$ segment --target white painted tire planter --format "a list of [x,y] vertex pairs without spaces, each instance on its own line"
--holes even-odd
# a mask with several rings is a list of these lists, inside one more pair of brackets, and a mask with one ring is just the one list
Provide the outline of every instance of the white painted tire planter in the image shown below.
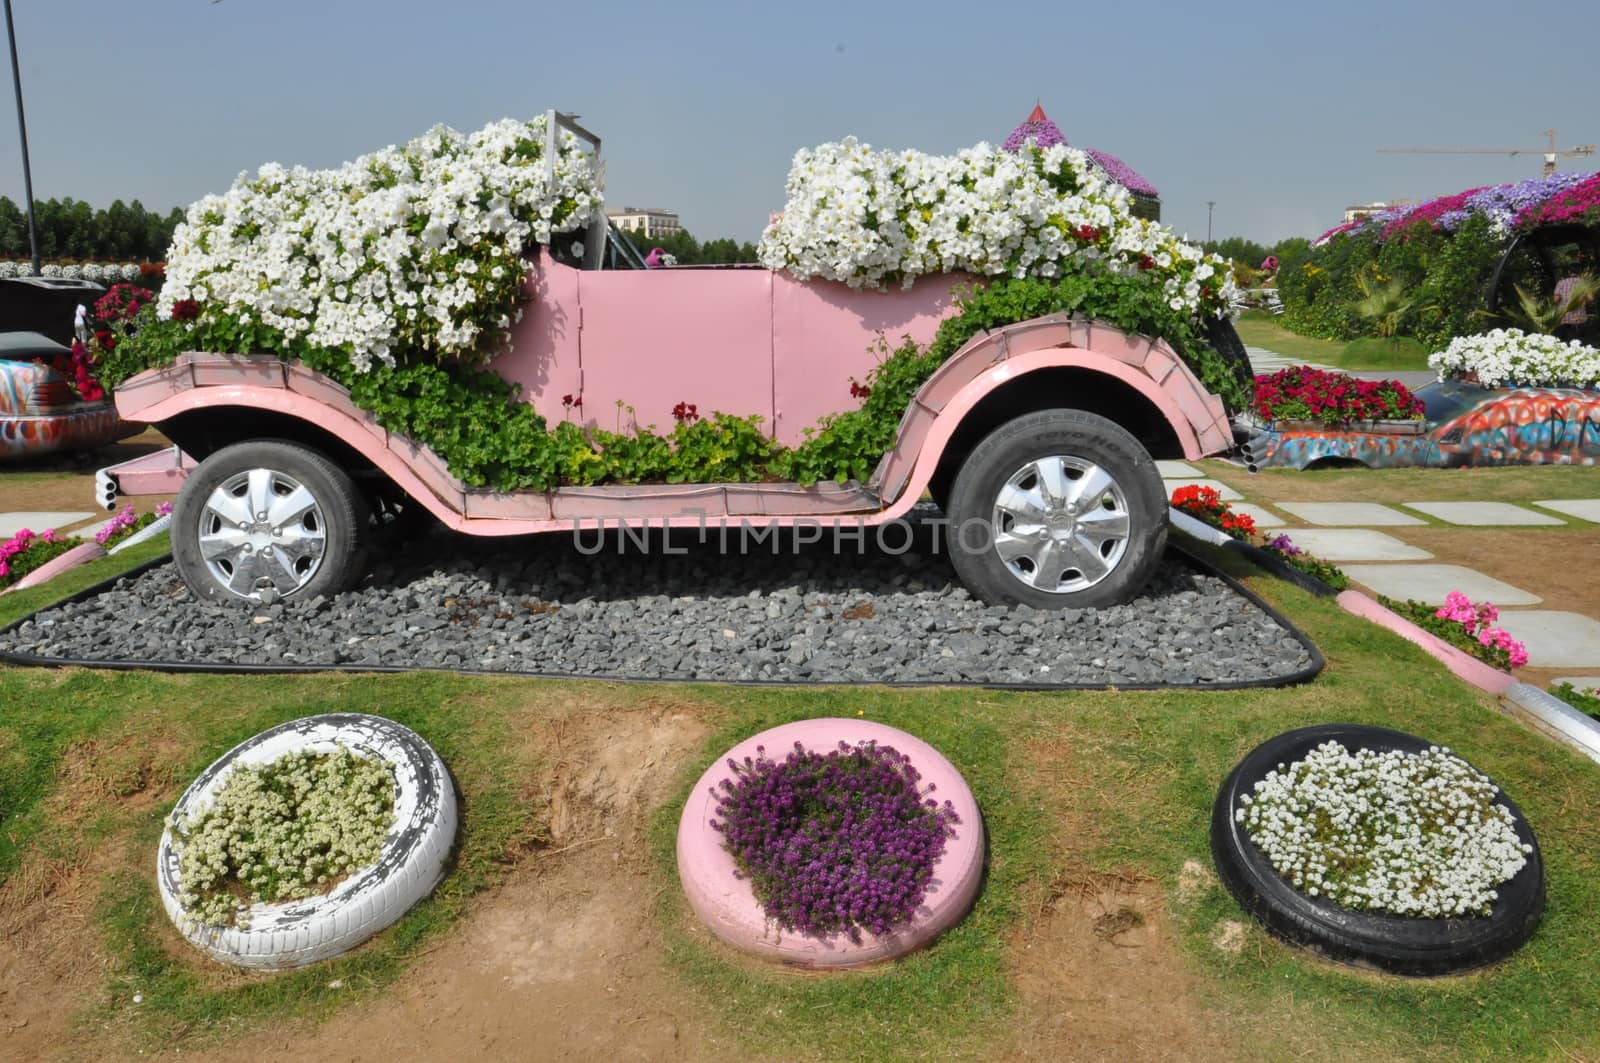
[[[833,968],[857,966],[896,958],[928,943],[965,916],[978,894],[983,871],[984,837],[981,814],[969,787],[954,766],[931,746],[904,731],[865,720],[824,718],[783,725],[753,736],[720,755],[696,783],[681,817],[676,848],[679,874],[692,909],[716,936],[740,950],[788,965],[812,968]],[[764,746],[769,757],[782,758],[799,741],[806,749],[825,753],[842,741],[854,743],[870,740],[903,753],[922,776],[921,785],[936,784],[935,797],[951,802],[960,820],[935,866],[922,906],[908,923],[880,937],[863,930],[859,945],[843,933],[819,937],[784,931],[768,920],[747,880],[736,877],[733,857],[722,847],[722,836],[711,828],[717,805],[715,786],[730,774],[726,761],[756,756],[756,746]]]
[[386,762],[396,780],[395,823],[383,841],[378,859],[339,883],[330,893],[301,900],[251,906],[248,927],[185,926],[184,911],[178,900],[180,863],[170,819],[159,846],[157,874],[162,902],[177,928],[193,944],[221,962],[252,969],[281,969],[306,965],[342,954],[390,925],[433,890],[443,876],[458,824],[457,800],[452,782],[439,756],[414,732],[391,720],[363,714],[327,714],[286,722],[240,744],[209,766],[181,796],[171,816],[188,818],[209,805],[229,774],[239,765],[261,765],[300,750],[334,752],[340,745],[357,754]]

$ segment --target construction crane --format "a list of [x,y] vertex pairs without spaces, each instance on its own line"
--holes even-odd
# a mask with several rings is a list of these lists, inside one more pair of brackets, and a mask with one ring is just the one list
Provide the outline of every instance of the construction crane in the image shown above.
[[1593,145],[1585,145],[1563,150],[1556,149],[1556,130],[1548,129],[1540,132],[1548,139],[1548,147],[1535,149],[1445,148],[1417,147],[1411,148],[1378,148],[1379,153],[1437,154],[1487,154],[1511,156],[1541,154],[1544,160],[1542,175],[1549,176],[1557,172],[1557,158],[1568,158],[1594,155],[1597,148]]

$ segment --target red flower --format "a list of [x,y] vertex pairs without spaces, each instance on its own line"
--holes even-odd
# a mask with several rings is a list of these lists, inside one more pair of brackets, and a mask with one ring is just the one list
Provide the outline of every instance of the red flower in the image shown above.
[[1138,264],[1138,269],[1142,271],[1150,270],[1155,267],[1155,262],[1150,256],[1146,255],[1141,258]]
[[865,399],[870,396],[871,392],[870,386],[858,383],[853,377],[850,381],[850,393],[853,398]]
[[1097,228],[1091,225],[1084,224],[1079,226],[1074,230],[1073,234],[1077,239],[1087,242],[1093,242],[1097,240],[1099,236],[1099,232]]
[[199,302],[192,299],[176,301],[172,308],[171,316],[173,320],[186,320],[198,317],[201,309]]
[[563,395],[561,400],[564,408],[569,409],[581,409],[583,404],[581,394],[576,396],[569,394]]
[[691,423],[699,419],[696,403],[679,402],[672,410],[673,417],[680,423]]

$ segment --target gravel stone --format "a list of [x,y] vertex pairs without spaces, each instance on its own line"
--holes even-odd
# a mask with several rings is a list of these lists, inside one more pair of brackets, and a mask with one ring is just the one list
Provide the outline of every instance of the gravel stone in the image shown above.
[[54,659],[189,664],[396,666],[647,679],[912,682],[968,682],[1014,685],[1193,685],[1283,679],[1310,666],[1311,655],[1288,630],[1224,583],[1170,554],[1140,598],[1119,607],[1056,611],[985,606],[961,587],[930,528],[915,523],[915,553],[857,552],[852,538],[834,555],[827,544],[796,544],[792,536],[766,537],[744,553],[719,554],[715,532],[699,544],[693,535],[675,537],[672,553],[645,554],[627,543],[608,541],[601,553],[583,554],[561,534],[489,542],[435,532],[378,561],[358,588],[334,597],[245,607],[198,602],[188,595],[170,561],[81,602],[49,608],[0,635],[0,650]]

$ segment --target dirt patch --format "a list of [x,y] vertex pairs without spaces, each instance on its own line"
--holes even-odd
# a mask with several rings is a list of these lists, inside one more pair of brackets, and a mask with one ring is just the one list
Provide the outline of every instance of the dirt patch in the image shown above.
[[1231,1044],[1199,999],[1168,918],[1164,891],[1154,882],[1129,874],[1085,877],[1073,882],[1036,918],[1014,933],[1011,951],[1015,983],[1022,1000],[1016,1050],[1029,1058],[1078,1059],[1139,1058],[1188,1059],[1226,1058]]
[[1212,945],[1220,951],[1231,954],[1237,954],[1243,951],[1246,940],[1247,926],[1238,920],[1220,920],[1214,928],[1211,937]]
[[98,947],[99,935],[93,923],[93,892],[84,872],[67,861],[47,858],[30,858],[0,888],[0,1042],[8,1059],[39,1058],[66,1037],[74,1014],[103,994],[105,960]]
[[[48,845],[33,845],[16,871],[0,887],[0,1032],[8,1058],[36,1058],[65,1038],[76,1015],[103,998],[107,965],[94,915],[99,878],[89,868],[90,860],[117,859],[117,846],[89,847],[77,831],[67,831]],[[66,750],[58,768],[58,784],[45,804],[48,823],[82,827],[108,816],[136,816],[174,797],[181,746],[173,737],[131,733],[74,744]]]
[[[1137,868],[1102,874],[1085,867],[1086,854],[1102,843],[1104,829],[1091,804],[1065,796],[1105,790],[1137,805],[1154,799],[1136,774],[1101,747],[1102,738],[1060,727],[1021,746],[1028,776],[1046,781],[1046,799],[1059,847],[1054,863],[1061,869],[1042,891],[1025,902],[1029,915],[1011,932],[1007,959],[1021,1002],[1007,1055],[1025,1058],[1076,1059],[1137,1058],[1196,1059],[1223,1058],[1233,1044],[1202,1002],[1169,918],[1165,889]],[[1214,875],[1198,861],[1189,861],[1180,875],[1179,888],[1196,895],[1214,885]]]
[[[250,1051],[286,1058],[392,1061],[397,1058],[529,1058],[559,1054],[575,1058],[692,1056],[710,1051],[704,1027],[664,967],[665,954],[652,914],[659,885],[644,836],[651,813],[672,793],[680,767],[699,747],[707,730],[692,711],[671,706],[631,712],[600,712],[586,705],[532,724],[542,770],[531,794],[550,810],[546,833],[498,889],[476,902],[473,911],[379,1000],[352,1006],[318,1027],[293,1028],[251,1038]],[[220,1046],[184,1057],[236,1059],[238,1046]]]
[[50,820],[60,823],[81,822],[95,810],[114,805],[128,811],[142,811],[176,798],[184,749],[172,735],[131,734],[107,739],[92,739],[69,746],[57,770],[57,785],[48,805]]

